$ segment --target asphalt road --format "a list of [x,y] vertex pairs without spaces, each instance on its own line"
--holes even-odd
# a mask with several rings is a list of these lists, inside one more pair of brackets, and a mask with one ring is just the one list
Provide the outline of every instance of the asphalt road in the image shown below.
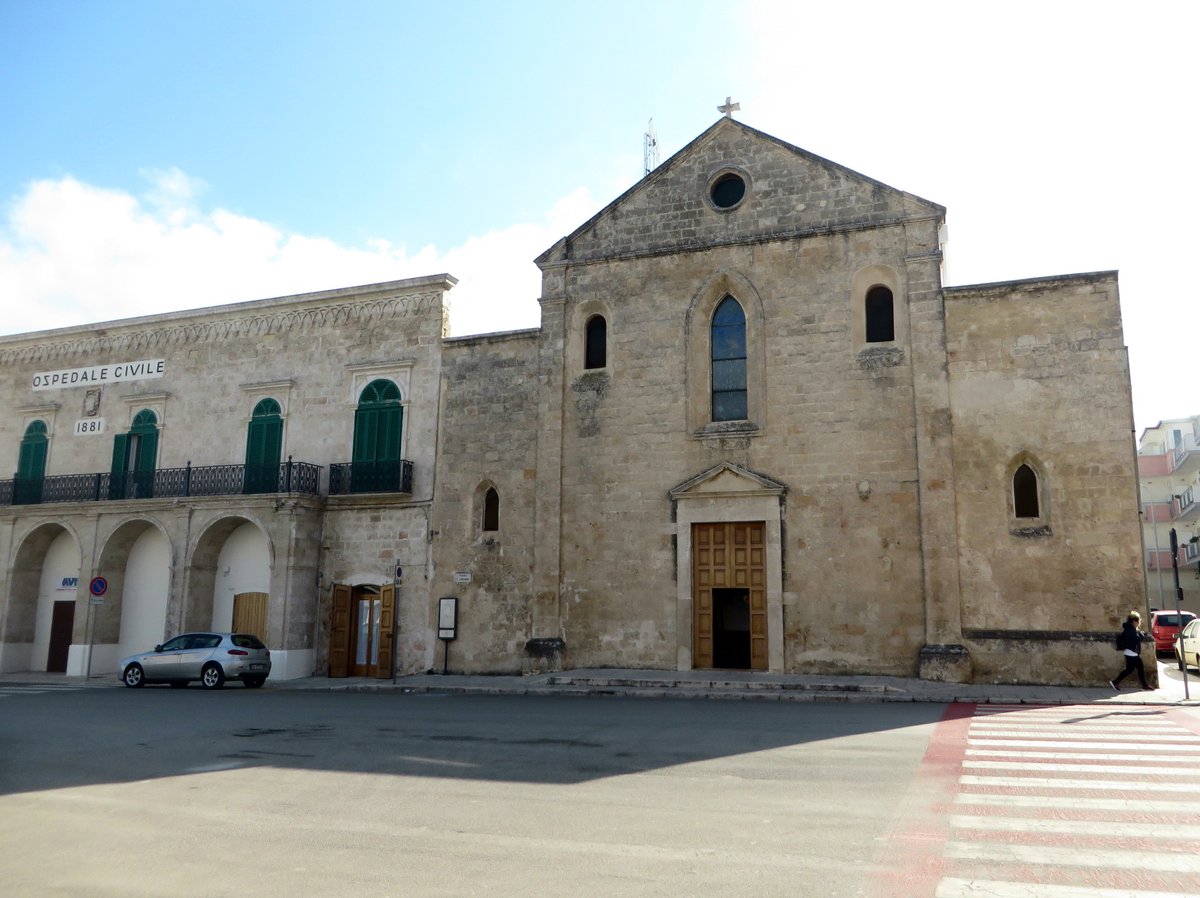
[[273,691],[265,690],[9,690],[0,699],[0,894],[27,896],[341,896],[857,896],[880,870],[881,847],[903,816],[905,795],[946,706],[931,704],[838,705],[574,698],[446,696]]

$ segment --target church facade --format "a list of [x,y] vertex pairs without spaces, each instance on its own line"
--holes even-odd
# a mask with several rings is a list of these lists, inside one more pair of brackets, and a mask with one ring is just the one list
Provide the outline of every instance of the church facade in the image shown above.
[[543,255],[540,328],[462,338],[446,337],[443,296],[454,280],[446,275],[0,339],[6,414],[1,448],[17,476],[0,487],[0,670],[114,671],[117,658],[182,629],[256,627],[274,650],[277,676],[383,676],[420,671],[503,672],[599,667],[892,674],[996,682],[1101,683],[1112,662],[1106,635],[1145,600],[1130,390],[1115,272],[1104,272],[962,287],[941,284],[945,210],[725,117]]

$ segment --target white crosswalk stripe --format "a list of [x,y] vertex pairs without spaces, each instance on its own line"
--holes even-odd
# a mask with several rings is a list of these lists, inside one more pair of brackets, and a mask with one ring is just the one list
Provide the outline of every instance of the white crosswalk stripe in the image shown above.
[[[963,769],[1020,771],[1024,770],[1066,772],[1082,772],[1137,776],[1145,776],[1147,772],[1146,765],[1073,764],[1065,763],[1057,764],[1015,761],[967,760],[963,762]],[[1153,768],[1155,776],[1200,777],[1200,768],[1183,766],[1163,767],[1157,765]],[[1089,757],[1085,755],[1080,754],[1072,756],[1077,759]]]
[[948,877],[941,880],[935,898],[1020,898],[1179,898],[1179,893],[1175,892],[1098,888],[1046,884],[1018,883],[982,880],[970,880]]
[[26,695],[37,695],[53,693],[72,692],[87,689],[96,688],[96,684],[42,684],[27,686],[0,686],[0,698],[11,696]]
[[1094,713],[1091,708],[979,707],[967,725],[944,852],[945,872],[938,882],[935,898],[1195,898],[1200,894],[1200,828],[1194,812],[1200,788],[1200,736],[1165,715],[1153,718],[1120,712]]

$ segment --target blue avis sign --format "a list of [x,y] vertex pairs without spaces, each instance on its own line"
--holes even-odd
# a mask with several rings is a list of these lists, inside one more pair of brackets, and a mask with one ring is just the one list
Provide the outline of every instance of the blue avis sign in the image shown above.
[[89,588],[92,595],[97,597],[102,596],[106,593],[108,586],[106,579],[102,577],[96,577],[91,580]]

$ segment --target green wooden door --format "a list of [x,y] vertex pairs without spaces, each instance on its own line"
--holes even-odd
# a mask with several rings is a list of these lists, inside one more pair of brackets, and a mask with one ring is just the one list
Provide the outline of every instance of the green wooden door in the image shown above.
[[264,399],[257,404],[248,427],[246,450],[244,493],[266,493],[278,491],[279,471],[282,441],[282,422],[279,403],[272,399]]
[[13,504],[38,504],[41,500],[48,443],[47,428],[45,422],[38,420],[29,424],[20,445],[18,467],[14,488]]
[[153,496],[153,490],[158,438],[157,418],[151,410],[143,410],[137,414],[128,433],[115,435],[110,482],[110,498],[149,498]]
[[400,455],[403,414],[400,392],[391,381],[377,380],[368,385],[361,393],[359,404],[356,410],[351,478],[352,492],[377,492],[398,491],[400,487]]

